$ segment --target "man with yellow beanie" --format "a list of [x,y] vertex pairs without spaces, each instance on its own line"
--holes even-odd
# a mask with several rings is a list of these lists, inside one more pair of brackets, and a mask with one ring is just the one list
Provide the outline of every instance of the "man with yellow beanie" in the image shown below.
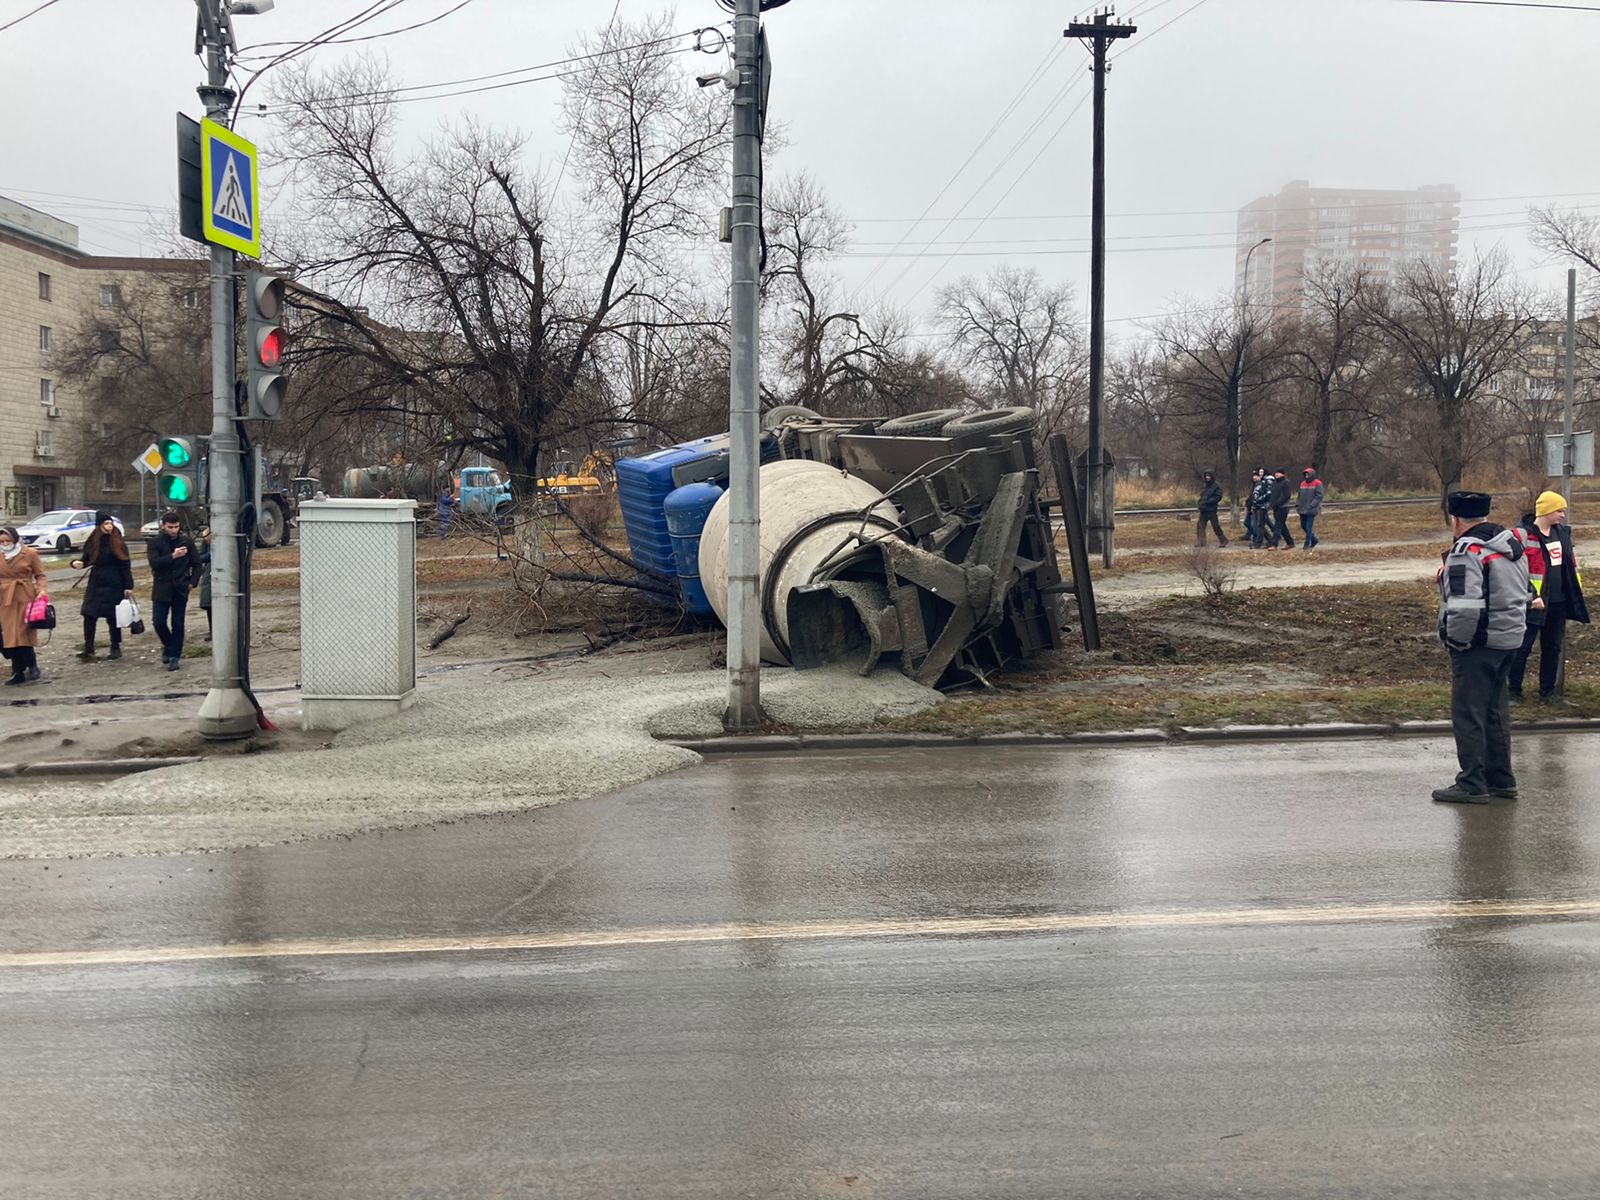
[[1538,694],[1541,703],[1565,705],[1555,692],[1567,620],[1589,623],[1570,527],[1566,524],[1567,502],[1559,493],[1547,490],[1539,495],[1533,512],[1524,515],[1516,531],[1527,552],[1531,583],[1536,595],[1528,614],[1528,625],[1521,647],[1513,656],[1508,682],[1510,702],[1521,702],[1526,668],[1535,640],[1541,645]]

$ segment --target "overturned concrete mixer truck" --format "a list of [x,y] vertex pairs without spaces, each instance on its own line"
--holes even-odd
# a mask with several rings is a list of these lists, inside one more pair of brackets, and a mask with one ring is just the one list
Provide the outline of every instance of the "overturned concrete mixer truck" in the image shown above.
[[[1062,584],[1049,520],[1041,501],[1032,409],[1011,408],[970,413],[944,409],[888,419],[834,419],[797,409],[770,413],[762,440],[760,561],[763,660],[804,669],[844,663],[864,674],[889,661],[922,684],[947,687],[986,678],[992,671],[1063,643]],[[693,612],[727,619],[729,438],[722,434],[616,462],[617,489],[633,558],[656,581],[672,580],[673,600]]]

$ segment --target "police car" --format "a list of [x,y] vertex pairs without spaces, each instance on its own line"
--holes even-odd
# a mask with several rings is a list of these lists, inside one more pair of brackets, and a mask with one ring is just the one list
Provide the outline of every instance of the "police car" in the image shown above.
[[[22,544],[47,553],[67,553],[75,549],[82,549],[95,526],[93,509],[60,509],[47,512],[31,520],[18,530]],[[113,520],[119,532],[123,530],[122,522],[114,516]]]

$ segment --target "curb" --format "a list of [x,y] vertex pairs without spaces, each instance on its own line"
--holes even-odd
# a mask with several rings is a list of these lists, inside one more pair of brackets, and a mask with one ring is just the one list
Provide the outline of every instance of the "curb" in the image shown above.
[[[663,743],[705,755],[928,748],[1119,746],[1192,743],[1201,744],[1442,736],[1453,732],[1449,721],[1409,721],[1397,723],[1326,723],[1299,725],[1247,725],[1083,732],[1063,734],[1034,734],[952,735],[921,733],[903,733],[756,735],[721,735],[703,738],[657,738]],[[1600,732],[1600,719],[1566,718],[1513,724],[1513,733],[1572,732]]]
[[0,763],[0,777],[77,777],[101,775],[122,775],[200,762],[200,756],[173,756],[129,759],[73,760],[33,763]]

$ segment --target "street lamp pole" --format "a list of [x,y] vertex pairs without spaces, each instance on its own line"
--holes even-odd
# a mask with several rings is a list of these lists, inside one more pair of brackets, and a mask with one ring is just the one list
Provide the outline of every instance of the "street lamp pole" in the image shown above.
[[[1233,403],[1235,420],[1233,453],[1230,457],[1232,504],[1231,520],[1235,526],[1240,523],[1239,469],[1242,455],[1244,424],[1243,420],[1241,382],[1243,370],[1243,353],[1241,348],[1240,361],[1233,377]],[[1255,251],[1273,240],[1268,235],[1250,247],[1246,254],[1239,293],[1242,305],[1247,310],[1249,303],[1249,277],[1250,261]]]

